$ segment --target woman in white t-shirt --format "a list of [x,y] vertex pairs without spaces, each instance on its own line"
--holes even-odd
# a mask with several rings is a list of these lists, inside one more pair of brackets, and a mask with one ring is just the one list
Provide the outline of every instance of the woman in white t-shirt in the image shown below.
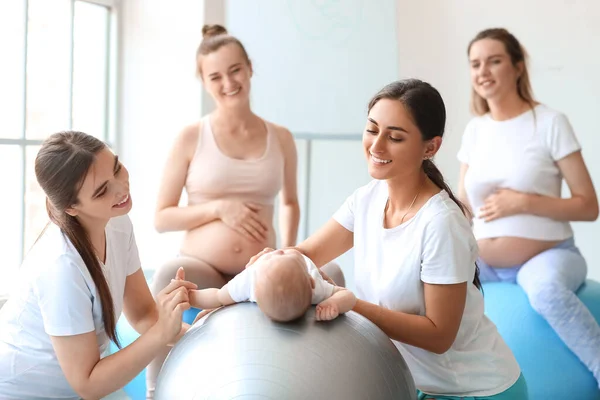
[[[561,339],[590,370],[600,384],[600,327],[586,307],[574,293],[586,279],[587,265],[575,244],[569,221],[594,221],[598,215],[598,202],[594,187],[581,153],[581,148],[566,116],[534,100],[529,81],[524,50],[516,38],[504,29],[490,29],[480,32],[468,46],[472,83],[472,109],[477,116],[467,126],[458,156],[462,164],[459,198],[473,210],[473,228],[480,250],[479,264],[482,281],[505,281],[518,283],[528,295],[531,305],[553,328]],[[571,192],[570,198],[560,198],[563,177]]]
[[353,193],[327,224],[297,247],[320,267],[354,247],[356,294],[358,300],[354,310],[375,323],[391,338],[405,359],[414,378],[421,399],[443,398],[504,399],[518,400],[527,398],[526,385],[514,356],[499,334],[495,326],[484,314],[484,305],[476,270],[477,246],[461,204],[456,199],[431,159],[437,152],[442,142],[446,117],[444,103],[438,91],[423,81],[405,80],[388,84],[371,101],[363,141],[369,172],[375,180]]
[[[181,270],[177,278],[161,292],[155,302],[149,290],[141,268],[132,226],[127,214],[131,208],[128,172],[115,155],[98,139],[80,132],[62,132],[51,136],[43,143],[35,161],[36,178],[47,197],[47,210],[51,221],[26,257],[15,285],[15,291],[0,312],[0,398],[4,400],[17,399],[62,399],[101,398],[121,388],[141,372],[154,357],[186,330],[181,321],[183,311],[189,307],[187,290],[197,286],[185,281]],[[124,350],[103,358],[110,339],[117,343],[116,322],[122,310],[132,325],[142,336]]]

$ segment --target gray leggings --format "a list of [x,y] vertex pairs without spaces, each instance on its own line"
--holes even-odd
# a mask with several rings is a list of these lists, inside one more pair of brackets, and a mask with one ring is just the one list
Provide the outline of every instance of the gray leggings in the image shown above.
[[533,309],[543,317],[567,346],[586,366],[593,374],[600,386],[600,326],[588,309],[579,299],[575,293],[585,280],[587,272],[587,263],[576,246],[572,237],[560,243],[554,247],[535,256],[523,264],[508,268],[494,268],[480,259],[476,262],[480,269],[480,278],[482,282],[507,282],[516,283],[521,286],[527,295]]
[[[150,288],[154,297],[165,287],[169,284],[174,277],[179,267],[184,267],[187,280],[197,284],[199,289],[208,288],[219,288],[225,285],[232,277],[230,276],[224,276],[207,263],[194,257],[184,256],[180,256],[162,265],[154,274]],[[161,354],[154,359],[148,366],[146,370],[146,375],[147,399],[153,399],[154,392],[157,378],[161,368],[170,350],[170,347],[165,347]],[[323,271],[336,282],[337,286],[344,286],[345,282],[343,273],[338,264],[332,262],[322,267]]]

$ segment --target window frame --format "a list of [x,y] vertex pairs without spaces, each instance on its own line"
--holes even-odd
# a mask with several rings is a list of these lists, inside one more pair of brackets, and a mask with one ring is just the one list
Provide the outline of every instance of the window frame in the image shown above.
[[[105,117],[107,121],[103,134],[106,144],[118,151],[120,140],[117,128],[118,76],[119,33],[118,29],[120,0],[70,0],[70,33],[67,39],[70,43],[69,59],[70,64],[69,77],[69,88],[70,92],[69,101],[70,116],[65,130],[72,129],[73,119],[73,87],[75,7],[76,2],[88,3],[108,8],[107,28],[106,71],[105,79],[107,96],[104,106]],[[18,266],[22,264],[25,252],[25,232],[27,217],[25,201],[27,177],[26,173],[27,165],[27,149],[32,146],[40,146],[44,140],[36,139],[30,139],[26,137],[27,78],[25,73],[22,85],[23,94],[21,134],[20,138],[4,138],[0,136],[0,145],[18,146],[21,154],[21,165],[22,177],[19,190],[22,200],[22,205],[20,211],[19,243],[20,249]],[[24,0],[24,46],[22,66],[26,72],[28,60],[27,56],[28,44],[27,37],[29,30],[28,22],[29,10],[29,0]],[[0,309],[8,299],[8,293],[0,293]],[[14,266],[6,266],[10,268]]]

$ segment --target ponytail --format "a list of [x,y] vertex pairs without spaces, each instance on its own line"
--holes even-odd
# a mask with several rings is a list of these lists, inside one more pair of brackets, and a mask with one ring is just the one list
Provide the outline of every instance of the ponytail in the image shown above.
[[[369,112],[380,99],[388,99],[400,101],[409,112],[420,132],[423,141],[428,141],[438,137],[443,137],[446,118],[446,112],[443,100],[439,92],[428,83],[415,79],[406,79],[390,83],[382,88],[370,101],[368,107]],[[450,188],[445,182],[442,174],[431,160],[427,159],[422,162],[422,168],[430,180],[441,189],[445,190],[449,196],[458,206],[467,218],[471,218],[470,212],[456,197]],[[476,263],[476,267],[473,282],[477,288],[481,290],[481,283],[479,279],[479,269]]]
[[[449,186],[445,181],[443,176],[441,172],[433,162],[429,159],[425,159],[423,162],[423,169],[428,178],[437,186],[441,189],[446,191],[449,196],[457,205],[461,210],[466,217],[470,219],[471,215],[467,208],[454,194]],[[481,290],[482,288],[481,282],[479,278],[479,269],[476,262],[475,264],[476,268],[473,283],[477,288]]]
[[121,349],[121,346],[116,333],[116,320],[112,296],[106,279],[99,261],[86,231],[79,221],[74,217],[66,213],[58,213],[54,208],[48,199],[46,199],[46,206],[48,215],[51,221],[59,227],[64,235],[69,239],[81,257],[89,272],[96,287],[101,304],[104,327],[108,337]]

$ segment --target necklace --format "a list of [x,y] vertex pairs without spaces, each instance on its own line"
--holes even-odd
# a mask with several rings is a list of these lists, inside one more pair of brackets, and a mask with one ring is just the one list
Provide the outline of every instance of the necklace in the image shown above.
[[[98,250],[93,244],[92,247],[92,248],[97,259],[100,263],[103,266],[106,260],[103,261],[103,258],[99,255],[103,253],[99,251]],[[104,237],[103,245],[104,249],[104,258],[106,258],[107,245],[106,241],[106,237]]]
[[[400,225],[402,224],[405,218],[408,214],[412,208],[422,189],[422,184],[421,186],[419,189],[419,190],[413,199],[408,209],[401,219]],[[389,207],[389,197],[388,197],[384,211],[384,215],[386,213]]]

